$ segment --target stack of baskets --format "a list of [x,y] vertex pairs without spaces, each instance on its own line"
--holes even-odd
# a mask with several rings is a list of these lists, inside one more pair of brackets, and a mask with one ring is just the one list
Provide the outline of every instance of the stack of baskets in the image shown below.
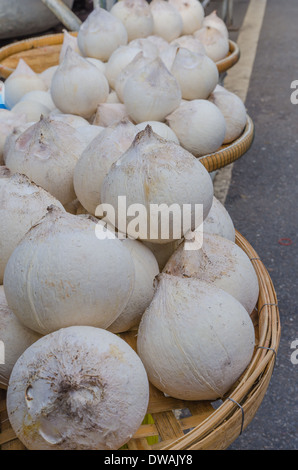
[[[252,420],[264,397],[273,371],[280,338],[280,320],[275,290],[270,277],[262,261],[247,240],[237,231],[236,242],[250,258],[258,277],[260,292],[258,302],[252,317],[254,323],[256,342],[253,357],[249,365],[237,382],[220,402],[181,401],[164,395],[151,385],[148,411],[150,418],[138,430],[128,443],[127,448],[131,450],[145,449],[174,450],[227,449]],[[57,64],[64,34],[54,34],[16,42],[0,49],[0,75],[6,79],[13,71],[21,57],[37,72],[40,72],[46,68]],[[215,153],[202,157],[201,161],[208,171],[212,172],[233,162],[245,154],[252,144],[254,136],[254,124],[248,115],[247,124],[242,134],[236,141],[222,147]],[[24,445],[17,439],[8,419],[6,410],[5,391],[0,389],[0,446],[2,450],[25,450]],[[230,39],[230,51],[227,57],[216,65],[221,74],[237,63],[240,53],[238,46]],[[135,349],[136,332],[132,331],[120,335]]]

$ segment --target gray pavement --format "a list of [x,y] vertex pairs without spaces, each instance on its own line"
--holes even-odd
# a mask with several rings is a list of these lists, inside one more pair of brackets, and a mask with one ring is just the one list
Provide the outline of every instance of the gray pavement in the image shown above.
[[[298,193],[298,106],[291,103],[290,98],[293,91],[290,87],[293,80],[298,80],[297,49],[298,32],[297,28],[298,8],[298,0],[268,0],[262,29],[246,102],[246,107],[255,124],[255,139],[251,148],[243,157],[234,164],[231,183],[226,201],[226,207],[233,219],[236,228],[243,234],[256,250],[270,273],[277,293],[282,329],[282,335],[275,369],[265,397],[252,422],[239,438],[230,446],[229,450],[298,450],[298,379],[298,366],[291,363],[291,342],[298,339],[297,304],[298,276],[298,213],[297,209]],[[292,244],[285,247],[279,243],[281,238],[291,238]],[[235,14],[238,6],[235,0]],[[239,2],[242,8],[245,2]]]

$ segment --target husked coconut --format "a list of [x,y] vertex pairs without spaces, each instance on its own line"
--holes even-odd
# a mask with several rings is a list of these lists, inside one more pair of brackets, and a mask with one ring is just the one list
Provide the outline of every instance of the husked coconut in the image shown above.
[[216,234],[235,242],[235,229],[233,221],[229,213],[223,204],[214,196],[212,205],[209,213],[203,223],[203,232],[206,233]]
[[5,270],[4,287],[8,305],[24,325],[42,334],[46,334],[68,326],[82,325],[106,328],[117,318],[125,307],[132,293],[135,279],[133,260],[129,251],[116,237],[100,239],[96,236],[96,223],[90,219],[70,214],[51,206],[47,215],[25,235],[10,257]]
[[180,145],[197,157],[201,157],[214,152],[218,150],[224,141],[226,129],[225,119],[222,113],[216,105],[205,99],[196,99],[189,101],[182,101],[178,108],[166,117],[166,122],[175,133],[179,139]]
[[248,365],[252,357],[255,343],[254,327],[251,319],[244,307],[231,295],[216,286],[194,278],[186,278],[161,274],[156,292],[150,305],[143,314],[138,331],[137,351],[145,367],[150,382],[167,395],[184,400],[212,400],[220,398],[230,389]]
[[81,326],[65,328],[41,338],[24,352],[17,362],[13,370],[7,395],[7,408],[10,422],[17,436],[29,450],[116,450],[127,442],[140,426],[147,410],[149,395],[149,388],[147,376],[141,361],[132,348],[118,336],[99,328]]
[[[112,166],[103,181],[101,189],[101,203],[110,204],[115,210],[115,221],[109,220],[113,226],[116,221],[118,230],[133,238],[161,244],[182,238],[190,230],[194,230],[198,223],[198,204],[202,210],[202,215],[200,219],[204,220],[211,208],[213,196],[213,185],[209,174],[200,162],[194,156],[172,141],[163,139],[153,132],[149,125],[137,134],[132,144],[128,149]],[[119,202],[119,196],[125,196],[126,206],[129,210],[123,216]]]
[[154,25],[153,17],[151,13],[150,6],[146,0],[122,0],[121,2],[117,2],[111,7],[110,13],[119,19],[124,25],[127,31],[128,37],[129,42],[137,38],[146,37],[152,34]]
[[12,174],[7,167],[0,167],[0,218],[1,222],[0,227],[0,284],[3,284],[4,271],[9,258],[13,251],[29,229],[37,223],[46,215],[48,206],[55,205],[63,211],[63,207],[59,201],[43,189],[30,181],[25,175],[17,174]]
[[73,172],[78,159],[86,145],[81,136],[73,127],[66,123],[42,117],[40,121],[31,126],[20,135],[10,147],[5,157],[6,166],[14,173],[23,173],[34,182],[42,187],[59,200],[63,205],[75,199],[75,195],[73,185]]
[[74,173],[74,186],[77,197],[82,204],[90,214],[96,215],[96,208],[102,202],[100,194],[102,183],[111,166],[130,146],[138,131],[135,125],[127,119],[121,121],[104,129],[86,148],[81,155],[76,165]]
[[257,275],[249,258],[243,250],[233,242],[218,235],[210,234],[204,232],[202,247],[196,250],[189,250],[185,249],[185,241],[181,244],[168,261],[164,268],[164,272],[172,275],[189,277],[199,279],[212,284],[226,291],[237,299],[243,306],[250,315],[256,304],[259,293],[259,287]]
[[246,108],[242,100],[234,93],[230,92],[223,87],[218,84],[209,97],[208,100],[213,103],[219,108],[223,115],[225,119],[226,125],[226,130],[225,137],[223,143],[226,144],[231,142],[238,138],[242,133],[245,127],[247,121],[247,117]]

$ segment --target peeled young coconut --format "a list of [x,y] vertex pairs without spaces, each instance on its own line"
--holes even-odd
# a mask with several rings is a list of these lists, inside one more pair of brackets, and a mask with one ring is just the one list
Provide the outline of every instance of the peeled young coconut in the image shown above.
[[181,101],[181,90],[177,80],[168,70],[160,58],[156,57],[149,65],[139,69],[128,76],[123,89],[123,100],[128,114],[134,122],[138,123],[149,120],[164,121],[167,115],[174,111],[179,105]]
[[170,4],[176,8],[179,12],[182,18],[183,27],[181,34],[184,35],[193,34],[197,30],[202,27],[204,16],[204,9],[200,1],[196,0],[168,0]]
[[26,116],[23,114],[17,114],[9,110],[3,109],[0,113],[0,165],[3,165],[4,162],[3,157],[3,153],[6,140],[9,135],[13,132],[14,128],[25,124],[26,120]]
[[164,123],[157,121],[146,121],[140,123],[136,125],[137,129],[140,131],[145,129],[147,125],[150,125],[154,133],[158,134],[161,137],[167,140],[171,140],[177,144],[179,144],[179,141],[177,137],[170,127],[168,126]]
[[34,227],[28,232],[13,252],[6,266],[4,278],[4,287],[8,305],[24,325],[42,334],[46,334],[67,326],[83,325],[107,328],[120,314],[125,307],[133,291],[135,277],[133,261],[129,250],[116,238],[107,238],[99,239],[96,235],[96,223],[92,220],[73,215],[51,206],[47,215]]
[[203,223],[203,232],[212,234],[219,235],[232,241],[235,242],[235,229],[233,221],[230,215],[224,205],[214,196],[212,205],[209,213]]
[[98,104],[106,101],[109,93],[109,87],[108,82],[104,74],[99,69],[68,47],[66,53],[62,62],[59,66],[54,75],[51,84],[51,95],[54,103],[64,114],[73,114],[81,116],[88,119],[95,113]]
[[217,15],[217,11],[215,10],[206,16],[204,18],[202,26],[205,27],[210,26],[208,27],[213,27],[219,30],[222,34],[228,38],[229,34],[228,29],[224,21]]
[[14,107],[22,97],[28,92],[34,90],[45,90],[47,89],[46,85],[42,79],[29,67],[23,59],[20,59],[16,68],[6,80],[5,83],[5,102],[6,106],[10,109]]
[[51,205],[55,205],[63,211],[63,207],[60,202],[47,192],[30,181],[25,175],[17,174],[13,174],[5,167],[0,167],[0,218],[1,222],[0,227],[0,284],[3,284],[4,271],[9,258],[13,251],[26,233],[33,226],[47,213],[47,207]]
[[127,45],[123,45],[125,46],[121,46],[114,51],[106,64],[106,69],[105,74],[111,88],[114,89],[115,87],[115,82],[117,77],[124,68],[134,59],[137,54],[141,51],[139,47],[134,47]]
[[219,108],[209,101],[205,99],[198,99],[190,101],[182,101],[179,107],[173,112],[166,117],[166,122],[175,133],[179,139],[180,145],[197,157],[200,157],[217,151],[224,141],[226,129],[225,119]]
[[97,206],[102,202],[100,194],[103,180],[114,162],[127,150],[133,141],[138,131],[133,123],[126,119],[106,128],[88,145],[82,153],[76,165],[74,172],[74,186],[76,195],[80,202],[90,214],[95,215]]
[[207,55],[199,53],[193,52],[184,47],[179,47],[171,68],[171,72],[178,82],[181,88],[182,98],[188,100],[203,99],[207,99],[218,83],[219,75],[216,64]]
[[223,144],[229,143],[233,141],[239,137],[242,133],[245,127],[247,121],[247,117],[246,108],[242,100],[236,94],[231,92],[227,90],[223,87],[218,84],[209,97],[208,100],[213,103],[219,108],[223,115],[225,119],[226,125],[226,131],[224,140]]
[[144,67],[149,67],[152,61],[152,57],[146,57],[141,50],[135,56],[121,71],[115,78],[114,87],[119,100],[123,103],[124,101],[123,92],[126,82],[131,75],[138,70]]
[[51,111],[55,109],[55,104],[54,104],[49,91],[35,90],[27,93],[21,98],[20,102],[27,101],[27,100],[34,101],[40,103],[45,106]]
[[169,396],[184,400],[214,400],[224,396],[248,366],[253,354],[255,339],[253,324],[249,315],[242,305],[231,295],[215,286],[197,279],[179,277],[162,274],[159,278],[159,282],[153,300],[143,315],[138,331],[137,351],[145,367],[150,382],[156,387]]
[[55,121],[64,122],[76,129],[76,128],[89,125],[89,123],[87,120],[80,116],[71,114],[65,114],[60,112],[56,112],[55,109],[49,116],[52,121]]
[[218,62],[226,57],[229,51],[229,41],[225,34],[224,34],[216,28],[211,26],[205,26],[200,29],[194,32],[194,37],[202,42],[205,48],[207,56],[211,58],[214,62]]
[[150,3],[150,7],[154,22],[153,34],[161,37],[169,42],[178,37],[182,34],[183,26],[183,21],[181,16],[178,10],[172,5],[168,1],[162,0],[152,0]]
[[103,127],[107,127],[112,125],[128,117],[127,109],[124,104],[120,103],[102,103],[97,106],[97,109],[92,122],[94,126],[97,125]]
[[0,360],[0,388],[7,388],[12,369],[18,359],[28,347],[40,338],[40,335],[22,325],[12,311],[8,308],[3,286],[0,284],[0,341],[4,346],[4,365]]
[[26,130],[34,124],[36,123],[34,122],[26,122],[25,124],[21,124],[15,127],[14,128],[10,134],[6,137],[5,142],[3,149],[3,158],[4,166],[6,161],[6,157],[10,151],[11,148],[14,148],[17,138]]
[[42,116],[46,117],[50,114],[51,110],[44,104],[34,100],[28,99],[24,101],[19,101],[16,105],[12,107],[12,112],[25,115],[27,122],[37,122]]
[[127,31],[123,23],[117,18],[104,8],[97,7],[89,14],[87,18],[82,24],[79,29],[78,36],[78,44],[82,54],[86,57],[92,57],[106,62],[114,51],[121,45],[126,45],[128,41],[128,36]]
[[206,53],[205,48],[202,42],[195,38],[194,36],[190,35],[184,35],[177,38],[170,43],[172,45],[177,45],[177,46],[185,48],[192,52],[200,54],[204,54]]
[[132,295],[127,305],[120,315],[110,326],[108,330],[114,333],[118,333],[130,330],[132,328],[138,325],[145,310],[149,305],[152,300],[154,293],[154,279],[159,273],[159,267],[156,259],[152,251],[139,241],[126,238],[122,242],[130,251],[134,263],[135,271],[135,283]]
[[63,33],[63,42],[60,51],[59,58],[59,62],[60,64],[63,60],[65,56],[68,47],[71,47],[74,51],[80,55],[81,55],[80,48],[79,50],[78,44],[77,37],[72,35],[66,30],[64,30]]
[[81,134],[81,136],[87,147],[91,141],[101,133],[105,128],[100,126],[94,125],[88,124],[90,125],[85,125],[77,127],[77,131]]
[[[112,206],[115,210],[115,221],[110,220],[112,225],[116,222],[119,231],[128,234],[131,238],[135,238],[161,244],[180,238],[190,230],[194,230],[198,223],[197,216],[201,218],[201,214],[197,212],[197,204],[202,209],[202,220],[206,217],[212,205],[213,187],[210,175],[200,162],[191,154],[175,143],[164,139],[153,132],[150,126],[147,126],[144,131],[140,131],[129,148],[115,163],[110,169],[102,183],[101,192],[101,201]],[[126,207],[131,209],[123,214],[118,199],[119,195],[126,197]]]
[[153,18],[148,2],[145,0],[123,0],[114,4],[109,12],[120,20],[124,25],[127,31],[128,37],[128,42],[136,38],[146,37],[152,34],[154,25]]
[[172,275],[195,278],[212,284],[226,291],[238,300],[250,315],[256,304],[259,293],[259,287],[257,275],[250,260],[244,251],[232,241],[218,235],[203,233],[203,243],[201,248],[196,250],[187,250],[184,241],[173,254],[164,268],[164,272]]
[[73,172],[78,159],[85,147],[85,142],[82,141],[81,137],[74,128],[64,122],[60,122],[42,117],[39,122],[31,126],[20,135],[16,140],[14,144],[10,146],[9,151],[6,155],[6,166],[14,173],[23,173],[34,182],[46,190],[60,201],[63,205],[75,199],[75,195],[73,185]]
[[65,328],[41,338],[24,352],[17,362],[13,370],[7,395],[7,408],[10,422],[17,436],[29,450],[116,450],[126,443],[138,429],[142,422],[146,413],[149,399],[149,385],[145,370],[139,357],[127,343],[116,335],[102,329],[83,326]]
[[56,65],[49,67],[39,74],[39,77],[42,79],[46,86],[46,89],[49,90],[51,85],[51,83],[53,76],[59,65]]

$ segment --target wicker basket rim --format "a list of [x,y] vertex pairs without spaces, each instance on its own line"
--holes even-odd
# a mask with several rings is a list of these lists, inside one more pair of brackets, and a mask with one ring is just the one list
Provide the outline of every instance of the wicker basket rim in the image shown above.
[[255,131],[254,124],[252,119],[247,113],[247,119],[245,127],[241,135],[231,143],[224,145],[218,150],[216,152],[205,155],[199,158],[201,162],[209,172],[217,170],[239,159],[248,151],[252,144],[254,139]]

